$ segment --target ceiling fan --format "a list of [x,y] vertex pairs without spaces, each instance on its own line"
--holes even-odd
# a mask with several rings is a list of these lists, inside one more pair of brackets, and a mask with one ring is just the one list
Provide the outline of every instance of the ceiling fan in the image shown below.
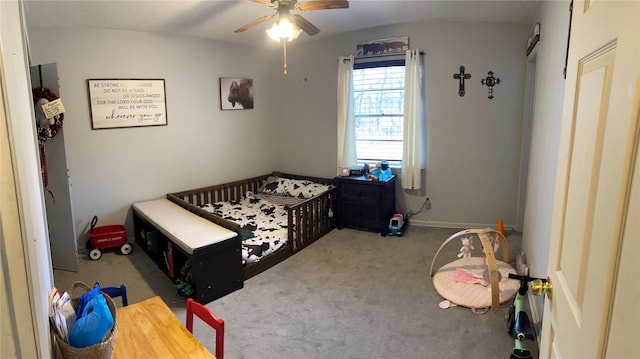
[[274,9],[275,13],[261,17],[233,31],[239,33],[247,30],[278,15],[280,19],[287,18],[294,24],[310,36],[315,35],[321,31],[302,16],[298,14],[291,14],[291,10],[298,11],[307,11],[333,9],[339,9],[348,8],[349,4],[347,0],[315,0],[300,2],[296,0],[248,0]]

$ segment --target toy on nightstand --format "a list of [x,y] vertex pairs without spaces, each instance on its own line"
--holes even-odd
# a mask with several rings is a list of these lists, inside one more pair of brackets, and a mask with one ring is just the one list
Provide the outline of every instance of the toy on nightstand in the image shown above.
[[396,212],[390,220],[389,225],[389,235],[403,236],[402,235],[406,228],[407,222],[407,215],[402,212]]
[[376,163],[375,167],[372,171],[371,169],[370,175],[371,179],[383,181],[387,181],[391,178],[393,174],[390,168],[389,167],[388,161],[382,161],[377,163]]

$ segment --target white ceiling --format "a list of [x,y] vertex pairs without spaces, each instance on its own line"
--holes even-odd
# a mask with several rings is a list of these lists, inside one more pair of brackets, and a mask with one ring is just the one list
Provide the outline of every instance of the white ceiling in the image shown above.
[[[213,39],[257,47],[273,46],[273,41],[269,40],[265,31],[274,21],[266,21],[242,33],[233,33],[234,30],[260,17],[273,13],[271,8],[246,0],[39,0],[24,0],[25,14],[28,29],[60,27],[71,28],[102,28],[152,32]],[[523,0],[504,0],[500,1],[474,0],[465,1],[459,0],[350,0],[348,9],[339,9],[298,12],[322,31],[313,37],[303,34],[295,41],[302,42],[375,26],[422,21],[440,20],[529,23],[539,1]]]

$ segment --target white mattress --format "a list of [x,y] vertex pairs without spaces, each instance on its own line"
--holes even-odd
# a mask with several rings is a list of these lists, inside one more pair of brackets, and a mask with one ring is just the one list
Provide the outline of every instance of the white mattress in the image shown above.
[[235,237],[237,233],[215,224],[185,209],[165,198],[135,203],[134,202],[133,207],[137,214],[153,225],[164,235],[188,254],[193,254],[193,250],[206,246],[220,242]]

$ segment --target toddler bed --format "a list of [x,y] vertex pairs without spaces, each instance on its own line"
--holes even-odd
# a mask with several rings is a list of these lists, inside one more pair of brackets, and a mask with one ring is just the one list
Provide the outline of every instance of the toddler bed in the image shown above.
[[337,225],[334,217],[337,193],[331,179],[295,175],[275,172],[271,174],[213,186],[168,194],[167,198],[182,207],[218,225],[239,232],[242,238],[242,259],[245,280],[273,266],[323,236]]

